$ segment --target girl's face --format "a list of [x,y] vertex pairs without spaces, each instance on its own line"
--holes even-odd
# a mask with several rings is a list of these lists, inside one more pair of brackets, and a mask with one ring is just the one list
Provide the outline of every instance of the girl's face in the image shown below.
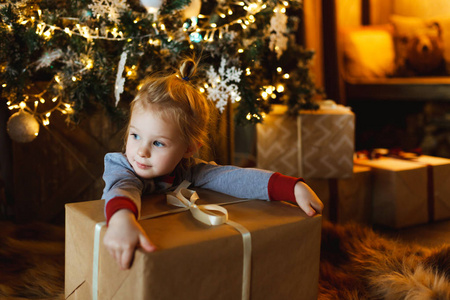
[[139,108],[133,110],[130,121],[126,147],[126,156],[137,175],[143,178],[148,179],[170,174],[175,168],[182,158],[187,158],[193,155],[193,149],[182,140],[180,131],[174,122],[170,122],[150,108]]

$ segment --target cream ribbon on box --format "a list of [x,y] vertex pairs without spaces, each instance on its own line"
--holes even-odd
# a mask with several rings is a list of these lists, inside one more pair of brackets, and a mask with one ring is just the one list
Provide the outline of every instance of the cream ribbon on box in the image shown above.
[[[139,220],[144,220],[181,212],[189,210],[195,219],[207,225],[214,226],[224,224],[232,225],[236,230],[240,232],[243,240],[243,277],[241,298],[244,300],[250,299],[251,267],[251,253],[252,253],[250,232],[243,226],[228,219],[228,211],[220,205],[234,204],[253,200],[249,199],[211,205],[198,205],[194,203],[199,199],[197,192],[187,189],[191,183],[187,181],[183,181],[174,191],[167,194],[166,199],[167,203],[180,208],[144,216]],[[92,300],[98,300],[98,282],[99,260],[100,236],[101,230],[106,224],[106,222],[98,222],[95,227],[94,240],[93,270],[92,287]],[[215,214],[214,211],[220,212],[222,214]]]

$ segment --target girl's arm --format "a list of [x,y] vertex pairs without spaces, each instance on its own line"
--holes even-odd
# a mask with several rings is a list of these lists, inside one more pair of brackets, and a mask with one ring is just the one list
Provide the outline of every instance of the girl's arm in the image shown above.
[[117,211],[121,209],[130,209],[138,219],[141,205],[141,197],[144,186],[144,182],[137,177],[125,156],[121,153],[109,153],[105,155],[104,165],[105,167],[103,177],[105,184],[103,192],[102,199],[105,199],[105,214],[108,222],[112,215]]
[[198,163],[191,167],[186,174],[185,179],[191,182],[194,186],[212,190],[240,198],[252,198],[266,200],[270,199],[269,195],[268,184],[273,172],[249,168],[241,168],[229,165],[225,166],[199,161]]
[[105,182],[105,186],[102,197],[105,201],[105,211],[108,227],[104,239],[104,244],[108,251],[114,258],[121,269],[126,269],[130,267],[134,254],[136,248],[139,247],[148,252],[154,251],[157,248],[152,244],[147,235],[137,221],[140,210],[140,202],[144,184],[134,173],[125,156],[120,153],[110,153],[105,156],[105,169],[103,177]]
[[206,188],[240,198],[252,198],[276,201],[290,201],[298,204],[307,214],[311,216],[317,213],[321,213],[323,208],[323,204],[317,196],[307,184],[302,179],[283,175],[279,173],[251,168],[241,168],[233,166],[220,166],[215,164],[203,162],[200,162],[191,168],[186,177],[190,181],[197,187]]

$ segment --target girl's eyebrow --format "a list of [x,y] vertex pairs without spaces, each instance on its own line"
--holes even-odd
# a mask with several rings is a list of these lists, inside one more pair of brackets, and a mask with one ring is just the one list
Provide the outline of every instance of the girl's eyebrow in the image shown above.
[[[169,141],[173,141],[173,139],[162,135],[154,137],[157,139],[160,139],[158,138],[164,139]],[[129,128],[130,129],[138,130],[138,128],[132,125],[130,125]]]

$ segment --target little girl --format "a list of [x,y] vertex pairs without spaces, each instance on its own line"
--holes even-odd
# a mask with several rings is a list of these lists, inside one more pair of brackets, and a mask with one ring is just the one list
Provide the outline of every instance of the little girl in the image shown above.
[[323,204],[313,191],[299,178],[289,177],[277,173],[256,169],[221,166],[196,159],[192,157],[208,139],[209,103],[205,98],[189,81],[196,72],[196,63],[191,59],[187,59],[182,62],[177,73],[165,76],[153,77],[146,79],[131,105],[131,115],[128,126],[125,153],[108,153],[105,157],[105,168],[103,177],[105,184],[102,198],[106,200],[105,211],[108,226],[104,239],[104,243],[110,254],[115,258],[121,269],[129,268],[136,248],[141,247],[144,251],[151,252],[157,250],[137,221],[139,219],[141,194],[165,190],[180,183],[184,180],[191,182],[193,186],[213,190],[240,198],[250,198],[277,201],[289,201],[297,203],[309,217],[322,212]]

